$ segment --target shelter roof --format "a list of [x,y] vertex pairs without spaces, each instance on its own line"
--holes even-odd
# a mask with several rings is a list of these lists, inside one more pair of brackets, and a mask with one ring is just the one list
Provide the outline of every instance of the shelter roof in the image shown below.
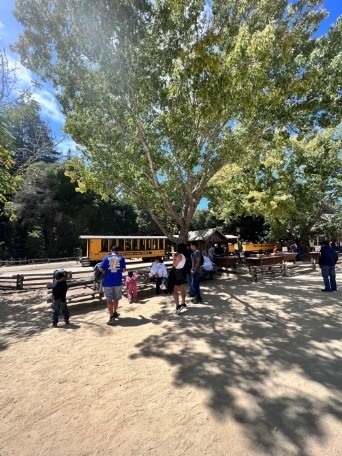
[[222,240],[225,239],[225,235],[223,235],[220,231],[215,228],[210,228],[212,229],[199,230],[193,231],[189,231],[188,236],[188,240],[191,241],[196,241],[207,240],[215,234],[217,235],[217,234],[222,237]]

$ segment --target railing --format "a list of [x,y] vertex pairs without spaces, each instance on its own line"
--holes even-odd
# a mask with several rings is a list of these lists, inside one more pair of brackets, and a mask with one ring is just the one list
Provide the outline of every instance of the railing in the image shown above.
[[29,264],[33,264],[54,263],[61,262],[74,261],[78,262],[80,261],[80,257],[76,256],[70,257],[72,256],[68,257],[58,258],[38,258],[32,259],[20,258],[17,260],[14,259],[0,260],[0,267],[5,266],[11,266]]

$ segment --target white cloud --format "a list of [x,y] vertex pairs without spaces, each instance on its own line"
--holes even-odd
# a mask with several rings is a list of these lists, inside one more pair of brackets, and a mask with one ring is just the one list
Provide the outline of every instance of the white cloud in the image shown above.
[[17,60],[7,53],[8,64],[8,68],[11,73],[15,73],[15,75],[17,79],[17,91],[26,90],[33,84],[33,80],[32,73],[26,68]]
[[0,30],[5,27],[5,26],[0,20]]
[[33,99],[37,101],[41,108],[41,114],[43,119],[48,122],[51,121],[63,125],[65,120],[65,118],[61,111],[60,106],[54,94],[53,89],[49,90],[41,84],[40,86],[35,86],[34,83],[35,78],[32,72],[25,67],[17,60],[10,56],[8,56],[8,63],[9,69],[15,73],[17,79],[16,92],[18,94],[24,90],[30,90]]
[[41,113],[45,120],[47,121],[51,120],[52,121],[60,124],[64,124],[65,118],[61,111],[57,100],[55,96],[50,92],[44,89],[35,89],[31,92],[33,92],[32,98],[38,102],[41,108]]

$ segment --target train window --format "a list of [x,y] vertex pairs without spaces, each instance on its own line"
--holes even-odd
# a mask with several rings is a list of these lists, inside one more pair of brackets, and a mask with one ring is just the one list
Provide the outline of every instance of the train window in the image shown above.
[[108,240],[106,239],[101,239],[101,251],[104,252],[108,252],[110,250],[110,246],[108,246]]
[[123,251],[125,250],[125,246],[124,241],[123,239],[118,239],[116,240],[116,244],[119,248],[119,251]]
[[131,250],[132,250],[132,239],[125,239],[124,244],[125,242],[125,249],[126,251]]

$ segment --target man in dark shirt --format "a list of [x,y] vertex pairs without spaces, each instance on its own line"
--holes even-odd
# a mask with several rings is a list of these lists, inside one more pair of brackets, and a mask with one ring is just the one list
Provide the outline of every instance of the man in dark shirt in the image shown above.
[[319,264],[320,266],[325,288],[321,291],[326,292],[330,292],[337,291],[336,277],[335,266],[338,260],[338,256],[334,249],[330,247],[328,240],[322,242],[321,252],[319,260]]

